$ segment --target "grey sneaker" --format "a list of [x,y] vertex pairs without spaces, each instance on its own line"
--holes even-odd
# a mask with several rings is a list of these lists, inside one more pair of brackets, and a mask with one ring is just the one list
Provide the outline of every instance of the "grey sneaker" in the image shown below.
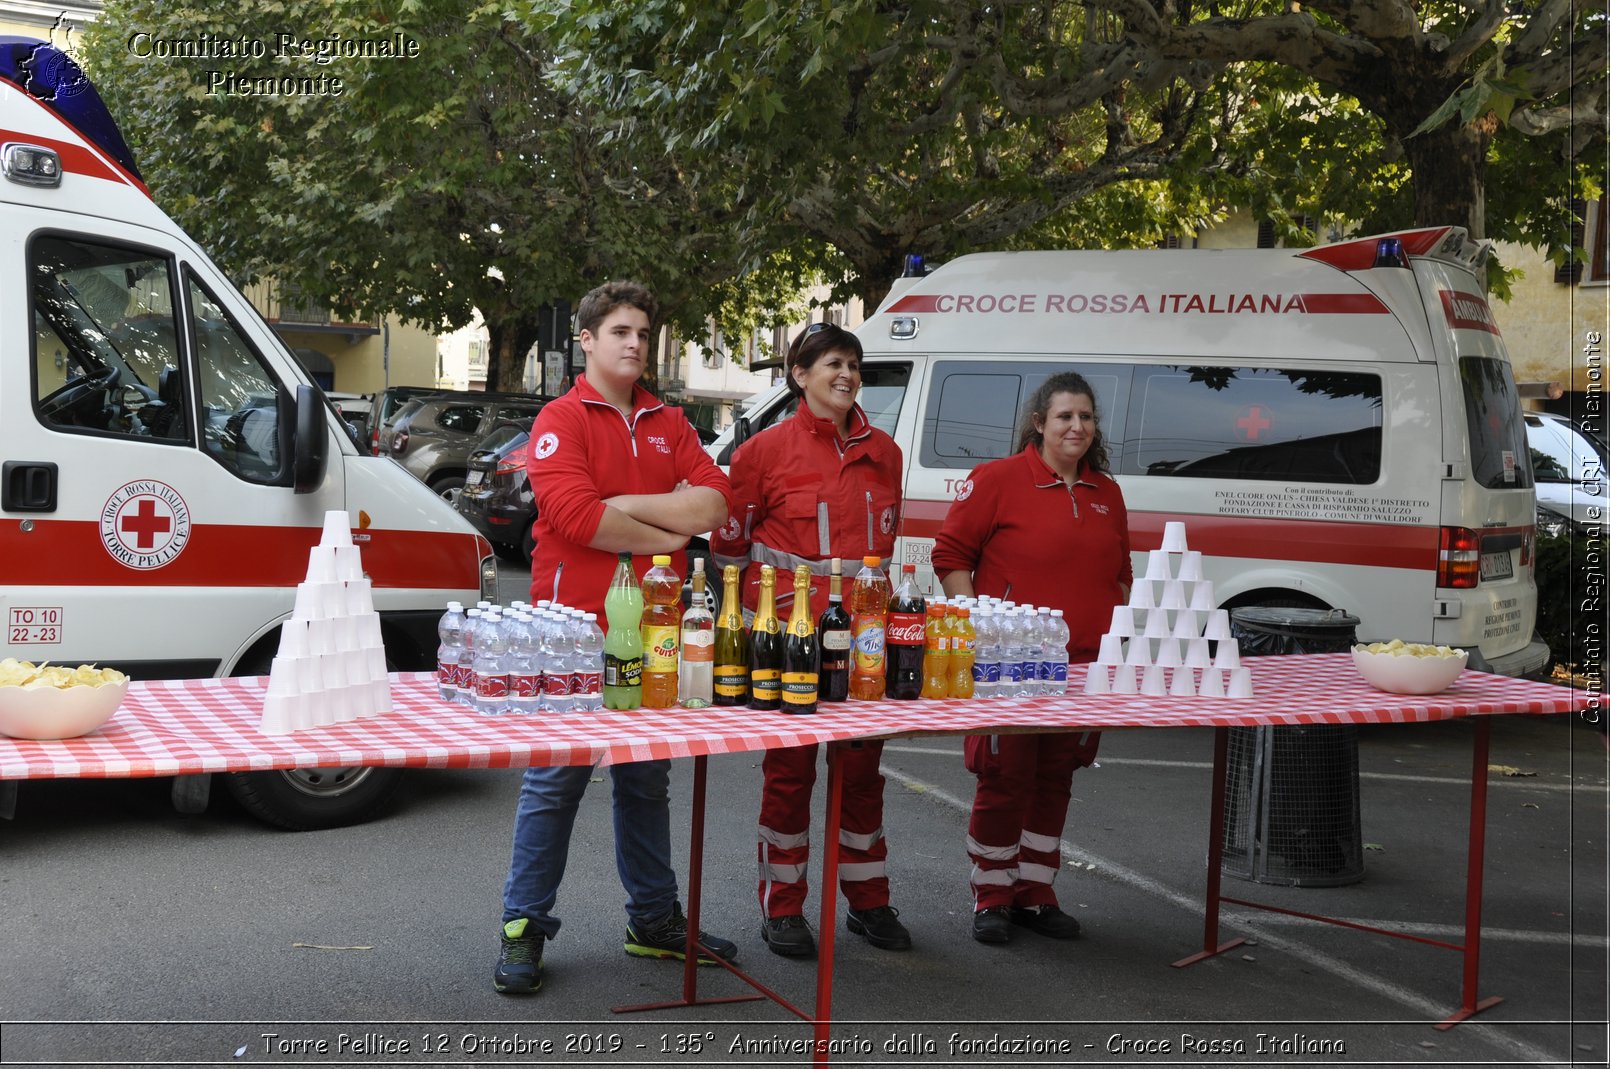
[[494,987],[497,992],[509,994],[532,994],[541,987],[541,960],[545,938],[541,932],[533,928],[528,918],[518,918],[503,924],[499,955],[494,974]]
[[[680,903],[676,901],[669,916],[652,924],[628,924],[624,948],[627,953],[636,956],[685,960],[688,929],[687,918],[683,915]],[[700,930],[697,934],[697,942],[702,948],[697,959],[699,964],[714,965],[717,957],[728,961],[736,960],[738,948],[732,941],[712,936]]]

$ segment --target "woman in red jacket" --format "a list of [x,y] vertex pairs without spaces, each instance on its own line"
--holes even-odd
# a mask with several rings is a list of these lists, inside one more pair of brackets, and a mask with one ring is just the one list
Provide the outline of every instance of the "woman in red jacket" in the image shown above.
[[[948,595],[995,595],[1063,609],[1070,628],[1069,662],[1093,661],[1113,606],[1126,603],[1132,578],[1126,509],[1119,486],[1110,476],[1091,385],[1075,372],[1052,376],[1032,395],[1021,434],[1022,452],[978,466],[958,490],[933,550],[933,567]],[[968,837],[974,905],[973,937],[982,943],[1009,943],[1014,923],[1055,939],[1077,937],[1080,923],[1060,910],[1051,884],[1060,866],[1059,842],[1069,802],[1072,772],[1094,761],[1100,732],[970,736],[965,743],[966,765],[978,778]]]
[[[711,541],[716,563],[746,565],[744,602],[754,609],[761,565],[771,564],[784,576],[803,563],[812,569],[812,614],[818,616],[826,609],[831,558],[853,561],[866,556],[891,558],[900,508],[901,452],[890,435],[872,426],[857,402],[862,347],[856,336],[832,324],[813,324],[792,341],[786,359],[787,384],[799,403],[795,414],[744,443],[732,461],[733,512]],[[760,875],[758,891],[764,919],[762,935],[771,950],[786,957],[814,954],[814,938],[803,917],[809,847],[810,800],[816,774],[817,745],[766,751],[758,846]],[[842,750],[843,787],[840,882],[849,904],[848,928],[881,949],[909,949],[910,937],[889,901],[882,822],[884,781],[879,772],[882,742],[866,742]],[[793,591],[778,583],[778,614],[786,618]]]

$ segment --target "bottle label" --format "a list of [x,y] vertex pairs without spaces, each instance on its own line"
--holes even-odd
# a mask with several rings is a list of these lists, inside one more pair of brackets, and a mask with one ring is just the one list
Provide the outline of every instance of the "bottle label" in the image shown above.
[[748,694],[748,671],[744,666],[716,666],[713,672],[713,681],[714,693],[723,697],[742,698]]
[[1039,663],[1037,670],[1037,678],[1041,680],[1053,680],[1057,678],[1056,673],[1056,666],[1054,662],[1047,661],[1043,661]]
[[851,649],[852,643],[851,632],[844,630],[831,630],[820,633],[820,642],[822,651],[847,651]]
[[602,692],[603,674],[598,671],[577,672],[574,677],[578,687],[578,693],[591,697],[598,697]]
[[644,651],[643,663],[645,671],[663,673],[674,673],[678,670],[679,638],[679,631],[677,627],[658,625],[646,625],[641,628]]
[[1022,682],[1022,663],[1014,661],[1004,663],[999,666],[999,678],[1013,683]]
[[713,663],[715,646],[714,635],[712,631],[695,631],[693,632],[684,632],[682,636],[682,659],[689,663]]
[[438,684],[441,689],[452,689],[456,686],[457,674],[457,665],[445,663],[438,666]]
[[570,692],[570,678],[568,673],[546,673],[542,678],[542,693],[549,697],[566,697]]
[[621,658],[606,652],[604,662],[604,685],[611,687],[641,687],[643,667],[642,657]]
[[888,617],[886,638],[887,644],[894,645],[921,646],[925,641],[925,618],[922,614],[906,613],[890,613]]
[[818,697],[818,673],[783,673],[781,678],[783,699],[786,704],[795,705],[808,705],[816,702]]
[[750,685],[753,696],[758,700],[773,700],[779,697],[781,689],[782,673],[776,669],[756,669],[750,675]]
[[507,697],[509,692],[509,676],[502,674],[493,675],[477,675],[475,692],[479,697],[488,698]]
[[882,674],[885,654],[885,629],[883,616],[857,616],[852,622],[853,641],[856,668],[863,673]]
[[453,684],[455,689],[464,692],[472,692],[475,687],[475,679],[472,665],[462,662],[454,667]]
[[926,652],[944,654],[950,651],[950,640],[947,636],[932,634],[927,634],[924,643]]
[[530,673],[510,674],[509,681],[510,693],[514,696],[524,698],[533,698],[542,692],[544,679],[541,675]]
[[1047,678],[1054,680],[1060,683],[1067,683],[1068,664],[1065,662],[1051,662],[1050,667],[1051,673]]

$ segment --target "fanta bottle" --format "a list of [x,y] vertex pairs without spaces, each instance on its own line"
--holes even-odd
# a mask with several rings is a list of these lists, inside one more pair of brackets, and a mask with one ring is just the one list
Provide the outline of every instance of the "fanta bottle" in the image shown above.
[[853,653],[849,691],[850,699],[877,700],[884,696],[885,668],[885,626],[891,587],[880,566],[880,557],[867,556],[851,587],[850,604]]
[[926,609],[924,641],[923,676],[920,697],[941,699],[949,696],[950,684],[950,633],[947,625],[945,606],[931,603]]
[[680,666],[681,578],[670,568],[670,555],[654,555],[652,567],[644,574],[642,585],[644,608],[641,624],[644,663],[642,681],[642,705],[646,708],[670,708],[677,704]]
[[974,684],[973,667],[976,649],[976,632],[972,623],[970,608],[965,606],[954,610],[947,621],[951,626],[950,682],[949,693],[952,698],[972,698],[974,694]]

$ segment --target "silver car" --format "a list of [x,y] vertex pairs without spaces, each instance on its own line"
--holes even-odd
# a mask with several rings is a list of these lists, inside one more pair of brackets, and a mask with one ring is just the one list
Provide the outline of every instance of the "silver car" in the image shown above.
[[470,391],[441,394],[410,400],[380,436],[380,453],[391,457],[450,502],[465,483],[467,459],[476,446],[500,420],[530,421],[549,399],[536,395],[491,393]]
[[1607,504],[1605,489],[1607,455],[1604,443],[1567,418],[1553,413],[1527,412],[1524,417],[1538,505],[1538,527],[1545,534],[1558,534],[1569,528],[1578,529],[1602,522]]

